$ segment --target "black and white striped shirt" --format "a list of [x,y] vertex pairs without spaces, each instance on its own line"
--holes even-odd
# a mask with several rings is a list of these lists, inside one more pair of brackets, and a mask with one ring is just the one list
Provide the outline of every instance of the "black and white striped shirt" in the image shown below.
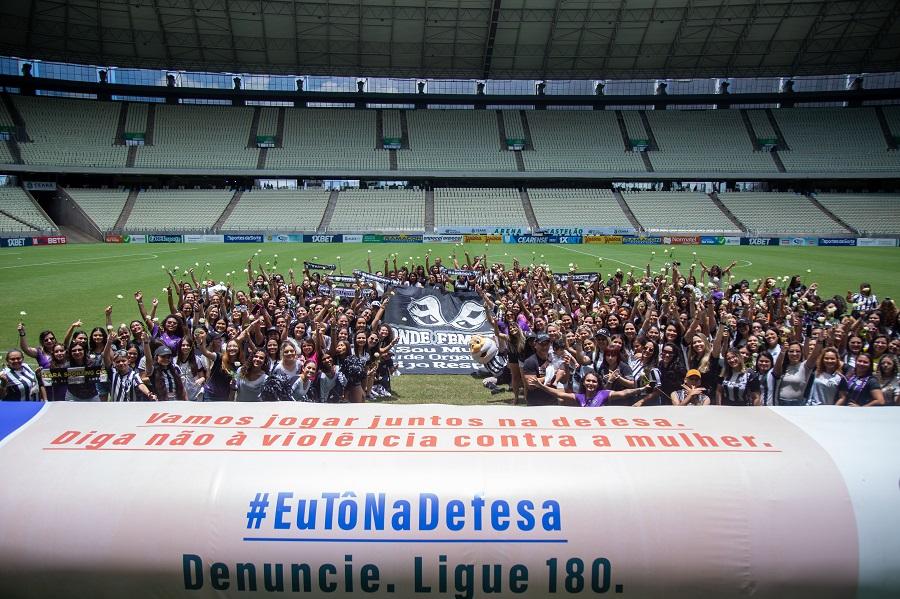
[[141,401],[146,399],[138,390],[141,380],[136,371],[131,369],[125,374],[120,374],[117,369],[113,369],[111,374],[110,383],[111,381],[109,400],[115,402],[126,402]]
[[1,399],[7,401],[30,401],[38,399],[38,391],[39,387],[36,374],[32,368],[26,364],[23,364],[19,370],[13,370],[7,367],[1,371],[5,374],[7,380],[5,393]]

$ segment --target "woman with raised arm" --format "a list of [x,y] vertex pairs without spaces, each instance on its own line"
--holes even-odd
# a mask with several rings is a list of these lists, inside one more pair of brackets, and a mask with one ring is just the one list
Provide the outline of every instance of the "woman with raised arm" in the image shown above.
[[813,349],[807,357],[803,357],[804,345],[798,342],[792,342],[787,345],[786,352],[786,359],[778,361],[778,372],[780,380],[777,405],[786,406],[798,406],[806,404],[805,392],[815,365],[824,347],[824,342],[820,334]]
[[199,350],[211,365],[208,370],[208,377],[204,386],[203,401],[229,401],[232,380],[241,364],[242,358],[240,344],[235,340],[228,340],[222,353],[217,353],[210,350],[206,340],[198,335],[199,329],[195,333],[195,341]]
[[49,330],[42,331],[39,335],[39,347],[30,347],[27,342],[25,326],[23,323],[19,323],[17,327],[19,339],[19,346],[22,352],[27,356],[37,360],[38,364],[41,368],[47,367],[51,359],[51,355],[52,349],[56,342],[55,336],[53,332]]
[[600,378],[596,372],[590,370],[583,377],[583,393],[571,393],[544,383],[542,377],[529,377],[529,385],[531,389],[538,389],[555,397],[561,405],[588,407],[599,407],[616,403],[623,405],[629,405],[644,392],[648,391],[652,387],[646,386],[620,391],[605,390],[601,389]]

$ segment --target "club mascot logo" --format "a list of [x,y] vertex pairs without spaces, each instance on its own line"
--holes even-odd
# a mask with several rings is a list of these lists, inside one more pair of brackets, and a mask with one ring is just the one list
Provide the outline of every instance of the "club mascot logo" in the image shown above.
[[408,313],[418,325],[428,327],[443,327],[447,326],[462,331],[475,331],[480,329],[486,321],[486,317],[483,306],[474,301],[470,300],[463,303],[459,311],[453,318],[448,320],[442,312],[442,307],[438,299],[432,296],[425,296],[410,302],[407,308]]
[[489,363],[497,354],[499,350],[498,346],[493,337],[489,337],[478,335],[473,335],[470,339],[469,345],[472,358],[480,364],[485,365]]

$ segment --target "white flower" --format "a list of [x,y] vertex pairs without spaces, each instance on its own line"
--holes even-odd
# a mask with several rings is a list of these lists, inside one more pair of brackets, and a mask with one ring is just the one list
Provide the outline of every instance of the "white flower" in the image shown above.
[[163,265],[160,267],[164,270],[167,268],[165,267],[167,266]]
[[120,328],[124,328],[126,329],[128,328],[126,324],[125,323],[121,323],[120,326]]
[[167,288],[163,288],[162,291],[164,293],[165,293],[169,290]]
[[373,252],[371,250],[367,250],[367,253],[370,254]]
[[693,254],[691,255],[696,256],[697,254],[697,252],[695,251],[691,253]]
[[651,251],[651,254],[654,255],[657,253],[655,251]]
[[274,258],[278,258],[278,255],[276,254],[274,254]]
[[200,324],[203,324],[207,321],[203,318],[200,318],[199,321]]
[[207,268],[208,266],[209,268],[210,264],[208,261],[206,264]]
[[249,272],[247,268],[244,268],[243,271],[244,273],[248,273]]
[[20,315],[22,316],[26,316],[28,314],[24,311],[20,311]]
[[541,254],[540,257],[542,259],[546,258],[545,257],[544,254]]
[[117,299],[123,299],[123,295],[121,294],[117,294]]
[[573,268],[574,266],[574,264],[573,263],[569,263],[568,266],[569,268]]
[[807,273],[811,273],[811,269],[807,269],[806,271]]
[[297,262],[297,258],[295,256],[293,259],[293,262]]
[[407,318],[405,317],[401,317],[401,320],[405,322],[407,321]]
[[817,318],[817,321],[820,323],[824,323],[825,321],[825,317],[823,316],[821,316]]
[[341,256],[337,255],[339,256],[336,256],[337,261],[338,260],[341,260]]
[[199,267],[199,262],[195,262],[195,267]]
[[106,326],[106,327],[108,331],[112,331],[114,327],[110,324]]

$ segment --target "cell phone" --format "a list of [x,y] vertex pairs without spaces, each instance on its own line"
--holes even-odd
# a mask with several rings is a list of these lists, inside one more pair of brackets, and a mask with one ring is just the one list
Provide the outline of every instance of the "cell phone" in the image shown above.
[[650,380],[647,385],[650,390],[655,390],[658,385],[658,383],[656,381]]

